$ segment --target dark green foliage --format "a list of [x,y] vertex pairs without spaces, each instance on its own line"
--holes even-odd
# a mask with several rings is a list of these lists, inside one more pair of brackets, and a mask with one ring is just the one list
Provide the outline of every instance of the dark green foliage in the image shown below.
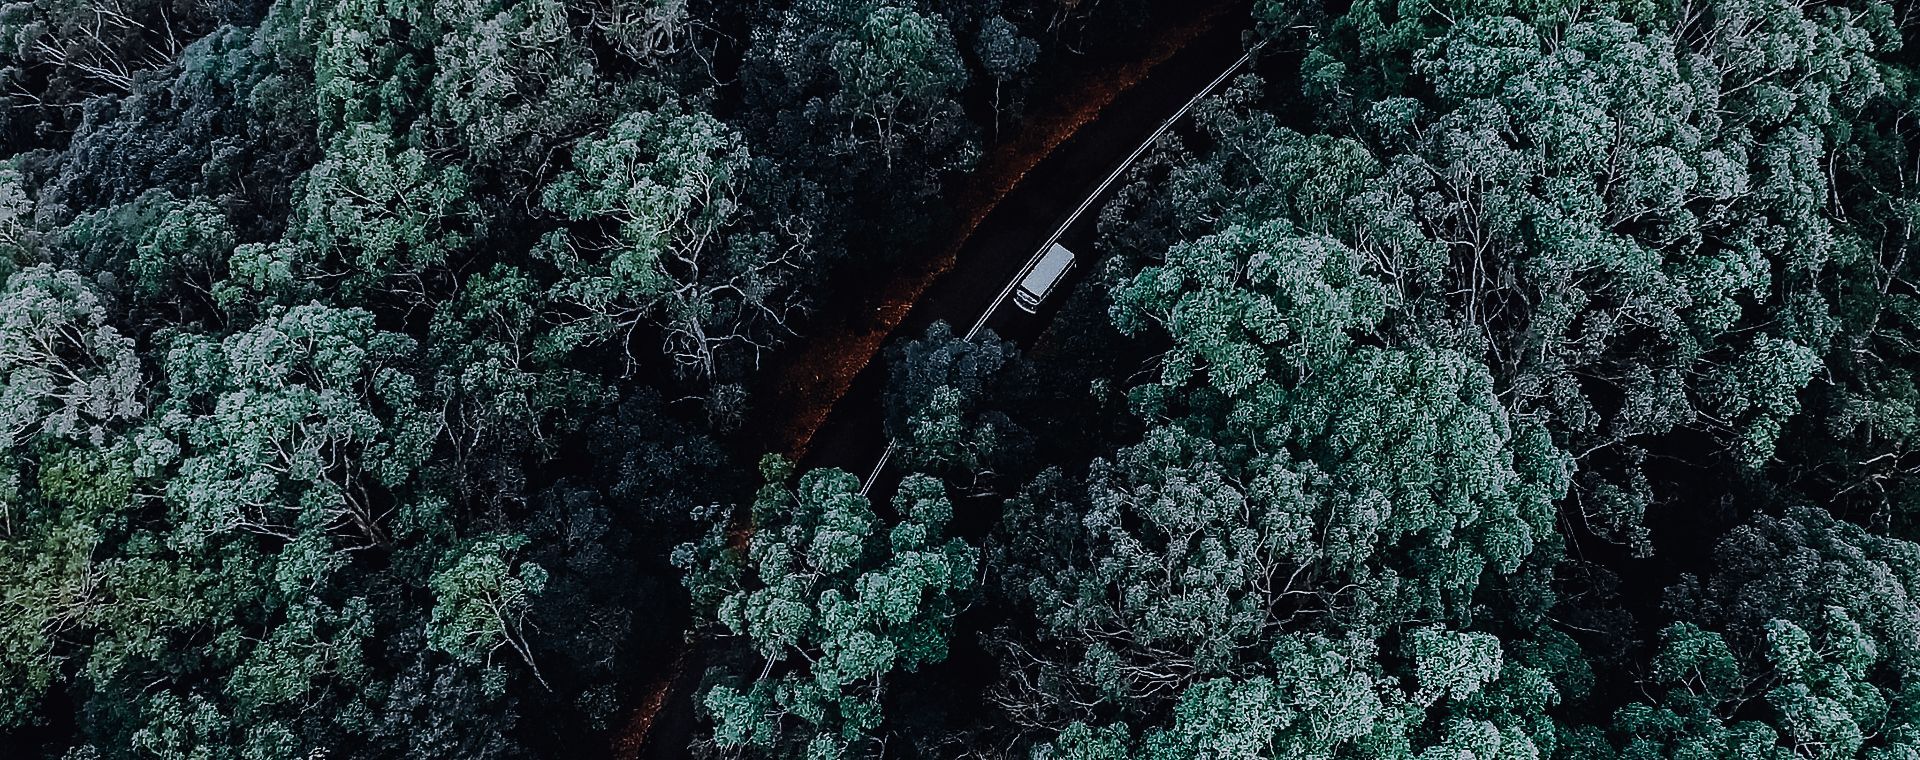
[[[746,109],[750,133],[772,158],[819,182],[821,191],[838,203],[817,207],[830,220],[825,233],[853,237],[856,250],[885,256],[917,239],[931,220],[926,207],[944,174],[968,168],[977,154],[976,127],[966,119],[958,95],[969,80],[950,16],[898,0],[803,0],[793,3],[756,31],[744,64]],[[861,230],[840,212],[850,206],[884,210],[885,227]]]
[[[1912,644],[1906,540],[1839,522],[1815,503],[1876,526],[1908,526],[1906,290],[1905,172],[1868,155],[1910,155],[1896,116],[1909,86],[1897,11],[1870,2],[1847,10],[1738,2],[1703,6],[1359,3],[1315,31],[1297,80],[1246,78],[1202,110],[1195,150],[1170,142],[1102,214],[1102,238],[1116,254],[1104,274],[1113,326],[1146,348],[1127,393],[1144,434],[1060,463],[1009,503],[989,561],[1014,612],[987,637],[1004,670],[987,732],[1013,730],[1050,757],[1906,757],[1911,686],[1895,653]],[[1715,572],[1675,585],[1664,609],[1648,601],[1718,539]],[[1289,45],[1285,8],[1264,7],[1262,33]]]
[[[994,102],[996,112],[1000,110],[1006,84],[1011,81],[1018,82],[1038,58],[1039,45],[1033,40],[1023,36],[1015,25],[1002,16],[992,16],[982,22],[974,51],[986,73],[994,81]],[[1012,108],[1017,112],[1024,101],[1023,92],[1016,90],[1011,96]]]
[[1915,593],[1920,590],[1920,548],[1906,541],[1873,535],[1813,508],[1796,508],[1779,518],[1761,516],[1725,536],[1715,549],[1712,573],[1701,579],[1687,577],[1669,593],[1668,604],[1682,620],[1663,631],[1648,673],[1649,696],[1619,709],[1612,728],[1620,737],[1621,757],[1904,757],[1920,750],[1920,717],[1912,710],[1920,677],[1920,630],[1913,616]]
[[[905,239],[930,221],[921,211],[978,150],[974,136],[1002,115],[966,112],[994,87],[1024,88],[1043,49],[1035,7],[592,0],[31,0],[0,11],[0,463],[0,755],[53,758],[528,757],[594,755],[630,711],[690,619],[669,555],[712,504],[741,503],[753,481],[719,439],[754,412],[746,390],[823,290],[824,265],[876,250],[866,227]],[[932,662],[956,601],[872,624],[908,641],[902,663]],[[954,564],[933,586],[970,588],[972,557],[935,535],[893,563]]]
[[978,486],[984,481],[1013,474],[1032,449],[1031,435],[1008,415],[1033,382],[1031,370],[1014,345],[988,333],[970,341],[956,338],[944,321],[931,326],[923,339],[891,346],[886,357],[889,370],[885,426],[891,440],[898,446],[902,465],[909,470],[970,479]]
[[0,7],[0,750],[8,758],[509,758],[598,756],[679,651],[699,667],[691,744],[655,750],[736,757],[1756,759],[1920,758],[1920,314],[1913,7],[1881,0],[1254,2],[1220,16],[1263,46],[1255,64],[1150,151],[1106,204],[1056,323],[961,341],[944,323],[890,346],[882,418],[899,457],[871,500],[854,475],[767,458],[757,479],[744,466],[771,420],[754,395],[821,305],[869,305],[873,288],[941,247],[954,183],[1040,99],[1066,91],[1050,72],[1134,63],[1164,20],[1204,11],[1158,0],[23,0]]
[[293,41],[299,20],[291,9],[281,8],[254,27],[221,27],[185,46],[176,64],[135,81],[127,97],[90,99],[64,151],[44,158],[30,154],[30,164],[41,164],[51,176],[37,190],[40,218],[61,223],[77,214],[129,201],[150,189],[204,199],[230,214],[250,240],[276,234],[283,224],[293,184],[313,161],[312,81],[300,71],[311,66],[311,55]]

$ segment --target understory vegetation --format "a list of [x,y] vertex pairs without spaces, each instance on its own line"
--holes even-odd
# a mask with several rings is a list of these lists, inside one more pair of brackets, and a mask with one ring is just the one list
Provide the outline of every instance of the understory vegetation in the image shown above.
[[[942,248],[959,186],[1062,87],[1047,76],[1129,61],[1190,3],[1108,0],[18,0],[0,10],[0,756],[56,760],[605,757],[643,711],[653,752],[688,757],[1423,760],[1920,760],[1920,85],[1913,8],[1902,0],[1471,0],[1227,3],[1255,61],[1145,154],[1103,205],[1077,273],[1044,330],[1019,341],[937,325],[889,344],[879,416],[897,455],[879,484],[770,453],[768,386],[833,308],[875,300],[872,284]],[[687,661],[692,735],[645,711]]]

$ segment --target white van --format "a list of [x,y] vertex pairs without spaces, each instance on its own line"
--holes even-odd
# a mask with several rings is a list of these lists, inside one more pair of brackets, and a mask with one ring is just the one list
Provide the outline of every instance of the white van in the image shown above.
[[1028,313],[1036,313],[1039,306],[1051,293],[1075,263],[1075,255],[1062,245],[1054,242],[1024,276],[1015,291],[1014,300],[1017,306]]

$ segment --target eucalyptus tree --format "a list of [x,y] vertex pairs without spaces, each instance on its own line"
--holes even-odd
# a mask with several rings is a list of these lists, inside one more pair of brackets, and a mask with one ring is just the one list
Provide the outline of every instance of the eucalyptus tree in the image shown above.
[[969,168],[978,155],[975,126],[968,121],[960,98],[969,78],[950,17],[910,2],[876,2],[872,0],[804,0],[774,12],[756,31],[743,63],[744,129],[757,151],[809,181],[826,200],[815,209],[833,251],[844,245],[865,256],[891,257],[915,244],[933,217],[928,206],[949,173]]
[[144,415],[144,377],[133,341],[111,324],[109,306],[77,273],[42,264],[11,274],[0,292],[0,393],[7,451],[20,451],[42,437],[104,445],[110,430]]
[[854,11],[849,32],[835,41],[827,58],[841,86],[835,98],[836,109],[853,117],[857,124],[849,124],[845,139],[870,134],[889,163],[896,150],[894,144],[902,122],[916,125],[950,102],[965,80],[966,72],[961,63],[952,34],[941,17],[925,15],[912,8],[880,3]]
[[972,340],[958,340],[944,322],[937,322],[918,340],[894,344],[887,349],[888,375],[884,425],[891,441],[899,445],[902,462],[909,470],[968,480],[974,485],[1014,475],[1014,466],[1032,450],[1032,434],[1013,420],[1019,395],[1033,382],[1033,370],[1014,344],[987,333]]
[[433,127],[434,143],[468,154],[491,170],[534,174],[548,149],[564,135],[576,134],[601,118],[608,87],[593,65],[591,53],[577,36],[568,18],[569,7],[558,0],[444,0],[432,4],[435,19],[445,31],[433,54],[434,69],[425,99],[429,106],[425,122]]
[[1920,547],[1904,540],[1874,535],[1812,507],[1796,507],[1780,517],[1759,516],[1725,536],[1714,549],[1712,567],[1704,576],[1688,576],[1668,592],[1668,606],[1677,620],[1663,631],[1645,674],[1646,696],[1618,709],[1611,728],[1620,757],[1893,758],[1913,754],[1920,745],[1920,716],[1912,708],[1919,688],[1920,630],[1911,612],[1920,582]]
[[[1016,25],[1003,16],[994,14],[982,22],[974,44],[974,51],[987,75],[994,83],[994,108],[996,112],[996,134],[999,124],[999,113],[1006,109],[1018,114],[1024,105],[1024,87],[1019,86],[1038,59],[1040,47],[1037,42],[1023,35]],[[1004,91],[1011,82],[1016,85],[1011,102],[1003,105]]]
[[[1114,282],[1111,316],[1122,332],[1164,344],[1155,375],[1129,392],[1145,436],[1089,463],[1083,475],[1050,474],[1009,505],[994,565],[1002,568],[1002,589],[1030,619],[996,636],[1005,670],[998,700],[1010,717],[1061,753],[1112,751],[1159,757],[1206,756],[1208,746],[1232,746],[1227,756],[1381,757],[1464,751],[1551,752],[1555,730],[1534,712],[1558,700],[1536,684],[1560,676],[1565,663],[1506,659],[1505,648],[1531,649],[1541,635],[1500,638],[1485,630],[1485,607],[1510,607],[1534,624],[1540,612],[1516,600],[1545,593],[1559,545],[1554,504],[1568,489],[1569,463],[1541,426],[1507,411],[1488,368],[1460,350],[1380,336],[1402,302],[1348,245],[1277,222],[1233,226],[1167,250],[1164,260]],[[1100,727],[1088,705],[1119,704],[1121,722]],[[1049,739],[1048,733],[1076,723],[1086,726]]]
[[496,667],[495,660],[503,650],[519,658],[545,687],[529,642],[529,615],[534,598],[544,591],[549,574],[538,564],[521,561],[517,554],[527,541],[523,536],[486,535],[455,551],[450,562],[434,574],[430,583],[437,601],[427,630],[430,644],[462,661]]
[[560,333],[579,345],[613,340],[631,354],[630,337],[644,320],[658,327],[665,356],[683,373],[706,381],[754,364],[782,335],[801,304],[793,286],[811,259],[807,222],[791,216],[762,217],[756,193],[764,191],[773,166],[754,157],[737,134],[712,116],[670,104],[626,115],[603,133],[575,142],[571,169],[546,187],[541,200],[548,209],[582,224],[578,232],[555,233],[542,242],[540,251],[561,274],[550,290],[555,301],[572,307],[577,318]]
[[838,470],[810,470],[790,489],[791,466],[771,457],[761,466],[767,482],[753,504],[754,532],[745,538],[744,552],[731,546],[727,521],[718,522],[704,539],[675,551],[698,608],[739,640],[742,648],[712,674],[699,702],[714,723],[713,742],[723,749],[764,757],[878,757],[892,731],[882,700],[891,688],[904,688],[910,674],[947,658],[952,620],[971,595],[979,562],[978,549],[945,534],[953,509],[940,483],[922,475],[907,478],[892,503],[901,520],[888,528],[873,511],[854,476]]
[[399,305],[429,301],[445,289],[438,277],[464,248],[481,219],[469,196],[467,175],[457,167],[436,164],[418,147],[405,145],[384,128],[369,123],[346,126],[302,180],[289,234],[274,243],[251,243],[236,248],[230,262],[231,280],[239,291],[293,303],[341,290],[356,302],[389,296]]
[[166,353],[167,394],[155,410],[161,429],[178,453],[177,472],[167,484],[167,498],[177,515],[175,543],[191,547],[216,536],[253,534],[290,540],[310,531],[335,534],[347,545],[379,545],[389,540],[384,516],[418,470],[441,431],[438,420],[422,404],[421,388],[410,367],[418,345],[406,336],[378,329],[370,312],[311,304],[275,312],[259,325],[217,341],[194,335],[179,335]]

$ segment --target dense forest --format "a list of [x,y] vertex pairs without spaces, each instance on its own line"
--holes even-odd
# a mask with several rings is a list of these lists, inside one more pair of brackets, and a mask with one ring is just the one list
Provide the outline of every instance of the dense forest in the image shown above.
[[869,308],[881,283],[963,235],[961,189],[1058,99],[1161,39],[1197,0],[15,0],[0,5],[0,586],[0,756],[54,760],[602,757],[662,699],[687,702],[694,731],[653,730],[647,751],[663,757],[1455,760],[1920,760],[1920,50],[1920,24],[1906,0],[1266,0],[1216,3],[1254,60],[1134,163],[1097,208],[1097,242],[1037,334],[1016,340],[939,324],[888,343],[878,419],[897,449],[878,487],[783,448],[777,380],[841,314]]

